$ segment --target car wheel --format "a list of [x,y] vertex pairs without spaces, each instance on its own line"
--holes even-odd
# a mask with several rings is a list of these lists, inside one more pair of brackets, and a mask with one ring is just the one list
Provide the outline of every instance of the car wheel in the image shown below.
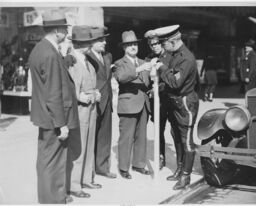
[[[220,187],[231,183],[234,178],[239,171],[239,169],[235,163],[231,160],[217,158],[201,157],[200,157],[202,169],[204,174],[204,177],[206,181],[209,185],[214,186]],[[202,141],[201,145],[210,145],[214,146],[227,147],[230,142],[233,138],[224,130],[220,130],[222,131],[217,132],[212,138],[205,140]]]

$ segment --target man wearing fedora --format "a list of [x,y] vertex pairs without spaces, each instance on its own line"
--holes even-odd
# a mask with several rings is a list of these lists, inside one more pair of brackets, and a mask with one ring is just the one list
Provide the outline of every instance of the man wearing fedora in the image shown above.
[[99,91],[101,95],[101,100],[97,104],[97,116],[96,131],[95,154],[95,170],[96,174],[104,176],[108,178],[116,178],[116,174],[110,172],[110,158],[111,154],[112,132],[112,89],[111,84],[112,72],[110,68],[112,61],[112,54],[105,52],[106,41],[106,37],[110,34],[105,34],[105,27],[94,27],[91,31],[91,43],[90,50],[86,54],[87,60],[92,64],[95,69],[96,73],[96,87]]
[[64,204],[71,199],[67,199],[66,182],[66,171],[67,155],[68,141],[74,137],[80,135],[79,128],[79,124],[75,86],[72,81],[61,55],[58,50],[58,46],[65,38],[67,34],[67,26],[65,15],[58,10],[48,10],[43,15],[43,27],[46,34],[44,38],[34,47],[29,57],[29,68],[30,66],[33,88],[32,93],[31,120],[35,125],[39,127],[38,146],[37,163],[38,199],[39,203],[47,203],[51,204],[58,203]]
[[[76,63],[68,69],[76,86],[76,94],[78,101],[78,108],[80,124],[80,128],[81,138],[74,139],[70,144],[70,157],[73,162],[71,168],[72,168],[71,172],[70,191],[80,191],[82,188],[97,189],[101,188],[101,185],[94,182],[94,154],[95,142],[96,122],[97,112],[96,103],[100,101],[101,96],[98,89],[96,89],[96,72],[94,67],[87,59],[85,55],[91,47],[91,43],[93,39],[92,34],[95,28],[87,26],[73,26],[72,31],[72,37],[68,37],[68,39],[72,40],[73,48],[69,54],[76,58]],[[81,148],[81,152],[79,152],[79,148]]]
[[[168,105],[169,103],[166,94],[164,90],[165,84],[164,82],[159,82],[159,88],[160,108],[160,124],[159,133],[160,150],[159,164],[161,170],[166,164],[165,151],[165,139],[164,135],[165,127],[167,121],[168,115]],[[170,62],[171,56],[163,47],[159,38],[156,34],[154,30],[148,30],[144,35],[144,37],[148,39],[147,40],[149,46],[151,50],[150,54],[146,57],[145,61],[151,61],[151,59],[156,58],[164,64],[168,66],[169,62]],[[151,120],[154,121],[154,99],[153,94],[151,98],[150,97],[151,115],[152,116]],[[151,91],[153,92],[153,88]]]
[[[149,99],[147,93],[150,82],[149,73],[152,66],[151,62],[147,62],[137,57],[138,49],[138,42],[140,41],[132,30],[130,31],[126,31],[122,33],[122,41],[120,44],[125,52],[124,57],[116,61],[114,75],[119,84],[118,106],[117,111],[120,121],[119,125],[120,135],[118,143],[118,166],[120,174],[123,178],[130,179],[133,177],[129,173],[131,157],[132,157],[132,170],[139,172],[145,175],[150,175],[149,171],[145,169],[147,154],[147,125],[148,115],[150,111]],[[133,155],[131,154],[133,150]]]
[[165,82],[165,90],[170,103],[168,110],[169,120],[171,121],[172,133],[176,150],[177,168],[173,175],[167,177],[167,180],[173,181],[178,180],[173,189],[175,190],[184,188],[190,184],[190,176],[193,166],[195,154],[195,146],[193,140],[193,130],[197,115],[199,106],[199,100],[196,89],[199,83],[199,76],[194,55],[190,52],[181,39],[181,34],[179,31],[179,25],[174,25],[161,28],[155,30],[158,36],[162,39],[164,47],[167,51],[172,53],[172,57],[168,67],[162,63],[158,63],[160,79]]
[[241,80],[244,85],[244,88],[246,92],[251,89],[256,87],[256,55],[255,51],[256,47],[255,41],[253,39],[249,39],[245,44],[245,57],[241,62]]

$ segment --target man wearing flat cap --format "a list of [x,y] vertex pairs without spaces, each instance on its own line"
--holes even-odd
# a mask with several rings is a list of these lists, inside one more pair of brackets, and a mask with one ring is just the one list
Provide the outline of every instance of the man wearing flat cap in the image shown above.
[[193,130],[197,115],[199,106],[199,99],[196,91],[196,87],[199,82],[199,78],[195,58],[194,56],[183,43],[181,39],[181,34],[179,31],[179,25],[175,25],[171,26],[165,27],[154,30],[161,40],[162,39],[164,47],[167,51],[172,53],[172,58],[168,67],[161,63],[160,64],[159,72],[161,80],[166,83],[165,89],[171,105],[168,109],[169,119],[171,121],[172,133],[176,150],[177,157],[177,168],[174,174],[168,177],[167,180],[178,180],[173,189],[175,190],[184,188],[190,184],[190,176],[193,166],[195,154],[195,146],[193,140]]
[[138,49],[138,43],[140,40],[136,37],[135,33],[131,30],[122,32],[122,42],[120,43],[125,53],[124,57],[116,61],[115,64],[116,68],[114,72],[114,76],[119,84],[119,88],[117,112],[120,120],[119,125],[120,135],[118,143],[118,166],[120,174],[123,178],[131,179],[132,177],[129,172],[131,162],[133,170],[145,175],[149,175],[149,171],[145,169],[147,153],[147,125],[148,115],[150,111],[149,99],[147,93],[150,84],[149,71],[152,66],[150,62],[145,62],[137,57]]
[[44,38],[34,47],[29,57],[29,67],[30,67],[33,86],[32,95],[31,116],[31,120],[35,125],[39,127],[37,163],[38,199],[39,203],[44,203],[53,204],[58,203],[63,204],[67,202],[66,187],[66,171],[67,155],[68,141],[72,141],[72,137],[80,135],[79,128],[79,124],[75,86],[72,81],[64,61],[58,49],[58,45],[63,42],[67,34],[67,26],[65,15],[58,10],[48,10],[43,15],[43,27],[46,34]]
[[[166,94],[164,90],[165,84],[164,82],[159,82],[159,88],[160,108],[160,127],[159,132],[160,132],[159,136],[160,140],[160,162],[159,160],[160,164],[159,165],[161,170],[166,164],[165,151],[165,139],[164,135],[165,127],[168,116],[168,100]],[[168,66],[169,62],[170,62],[171,56],[168,52],[166,52],[162,45],[162,43],[159,38],[156,34],[154,30],[148,30],[144,35],[144,37],[148,39],[147,40],[149,46],[151,50],[151,53],[147,56],[145,60],[149,61],[154,58],[158,58],[159,61]],[[150,97],[151,115],[152,116],[151,120],[154,121],[154,101],[153,94],[151,98]]]
[[246,92],[251,89],[256,87],[256,54],[255,50],[256,48],[256,44],[254,40],[253,39],[249,39],[245,44],[245,57],[241,62],[241,80],[244,85],[245,92]]
[[90,31],[92,37],[90,49],[86,54],[87,60],[92,64],[95,69],[96,73],[96,87],[99,91],[101,95],[101,99],[100,102],[97,102],[97,116],[96,131],[95,154],[95,170],[96,174],[109,178],[116,178],[116,174],[115,174],[110,171],[111,163],[111,154],[112,132],[112,89],[111,84],[112,72],[110,68],[112,61],[112,55],[105,51],[106,41],[106,37],[110,35],[105,33],[106,27],[96,27]]

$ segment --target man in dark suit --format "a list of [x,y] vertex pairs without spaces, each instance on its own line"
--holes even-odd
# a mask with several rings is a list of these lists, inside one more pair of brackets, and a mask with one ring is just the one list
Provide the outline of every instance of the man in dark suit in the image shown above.
[[119,91],[117,112],[120,119],[119,127],[120,131],[120,135],[118,143],[118,165],[119,171],[122,177],[128,179],[132,178],[129,172],[131,156],[132,156],[131,151],[133,151],[132,169],[145,175],[149,175],[149,171],[145,169],[147,152],[147,125],[148,115],[150,111],[149,99],[146,93],[148,89],[150,81],[149,77],[149,73],[147,70],[151,70],[151,62],[145,62],[137,57],[138,49],[138,39],[133,31],[125,31],[122,35],[122,42],[121,44],[125,52],[124,57],[116,61],[115,64],[116,68],[114,72],[114,75],[119,84]]
[[112,60],[112,55],[105,52],[106,41],[105,37],[109,35],[104,33],[104,28],[95,28],[94,33],[97,38],[92,39],[91,47],[90,51],[86,55],[89,62],[92,64],[96,71],[96,87],[99,91],[101,95],[101,99],[99,103],[97,103],[97,116],[96,131],[95,154],[95,170],[96,174],[104,176],[108,178],[116,178],[116,174],[110,172],[110,158],[111,154],[112,132],[112,90],[111,83],[112,73],[110,68]]
[[[29,66],[31,71],[32,83],[33,83],[31,113],[31,120],[39,129],[37,165],[38,189],[38,199],[39,203],[48,203],[52,204],[57,203],[66,203],[67,193],[66,183],[67,155],[68,141],[80,135],[76,95],[75,88],[61,55],[58,50],[58,46],[65,38],[67,34],[67,26],[65,16],[57,10],[50,10],[43,14],[44,29],[46,34],[44,38],[35,46],[30,55],[29,60]],[[85,196],[84,191],[75,191],[76,196],[81,197]]]

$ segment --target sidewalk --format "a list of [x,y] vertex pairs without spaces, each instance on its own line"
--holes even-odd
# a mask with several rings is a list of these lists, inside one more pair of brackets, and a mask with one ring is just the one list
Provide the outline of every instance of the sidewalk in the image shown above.
[[[0,180],[0,204],[37,204],[37,191],[36,168],[37,142],[37,128],[30,123],[29,116],[15,116],[17,118],[4,132],[0,131],[0,161],[1,165]],[[95,182],[102,184],[103,188],[98,190],[84,190],[91,194],[91,198],[85,199],[74,198],[73,204],[157,204],[163,201],[169,197],[179,192],[171,190],[175,182],[166,181],[166,177],[173,173],[176,167],[173,142],[169,132],[171,127],[167,124],[165,133],[166,139],[167,167],[165,167],[159,173],[159,180],[157,184],[154,180],[152,176],[145,176],[130,170],[133,179],[129,180],[124,179],[118,174],[117,163],[117,143],[119,136],[119,131],[118,127],[119,121],[116,112],[116,99],[114,99],[113,124],[112,155],[111,161],[112,161],[111,171],[119,176],[115,179],[110,179],[100,176],[95,176]],[[211,103],[200,102],[200,109],[198,119],[206,111],[212,108],[222,108],[234,104],[244,104],[244,99],[216,99]],[[149,120],[148,127],[148,167],[152,173],[154,166],[153,160],[154,130],[153,123]],[[196,158],[192,175],[192,183],[200,179],[202,175],[199,159],[197,156]],[[13,115],[9,115],[3,114],[1,118],[14,117]],[[200,144],[199,140],[195,138],[195,143]],[[194,137],[196,137],[196,128],[195,133]]]

